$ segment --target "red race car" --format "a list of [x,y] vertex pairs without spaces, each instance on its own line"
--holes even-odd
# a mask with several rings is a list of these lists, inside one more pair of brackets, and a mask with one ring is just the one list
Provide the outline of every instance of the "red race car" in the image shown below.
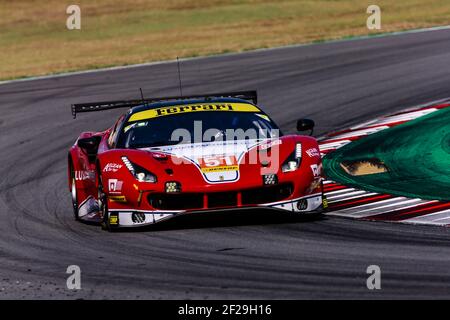
[[[323,194],[321,157],[317,141],[310,136],[296,135],[283,135],[275,123],[257,105],[257,96],[255,91],[192,96],[77,104],[72,105],[72,114],[120,108],[128,109],[111,128],[101,132],[83,132],[70,150],[68,157],[68,175],[74,213],[77,220],[99,222],[104,229],[111,230],[122,227],[137,227],[156,223],[185,213],[263,207],[301,214],[319,214],[327,205]],[[312,120],[302,119],[297,122],[298,131],[312,131],[314,124]]]

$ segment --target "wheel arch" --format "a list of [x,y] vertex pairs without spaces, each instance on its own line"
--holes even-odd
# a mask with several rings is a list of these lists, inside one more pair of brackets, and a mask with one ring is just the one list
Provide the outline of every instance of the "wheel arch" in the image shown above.
[[68,183],[69,191],[71,190],[72,186],[72,179],[75,174],[75,168],[73,158],[71,152],[70,153],[69,151],[67,160],[68,176]]

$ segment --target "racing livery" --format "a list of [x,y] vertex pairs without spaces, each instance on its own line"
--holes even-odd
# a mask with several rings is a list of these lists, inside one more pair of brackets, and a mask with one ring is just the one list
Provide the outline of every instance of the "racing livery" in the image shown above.
[[[323,195],[321,158],[317,141],[313,137],[302,135],[284,135],[270,118],[257,105],[256,91],[193,96],[77,104],[72,105],[72,112],[75,118],[77,113],[122,108],[128,109],[111,128],[101,132],[83,132],[69,151],[68,160],[69,185],[75,218],[82,221],[99,222],[107,231],[121,227],[137,227],[156,223],[181,214],[219,210],[253,208],[270,208],[298,214],[319,214],[327,205]],[[313,130],[313,120],[299,119],[296,127],[300,131]]]

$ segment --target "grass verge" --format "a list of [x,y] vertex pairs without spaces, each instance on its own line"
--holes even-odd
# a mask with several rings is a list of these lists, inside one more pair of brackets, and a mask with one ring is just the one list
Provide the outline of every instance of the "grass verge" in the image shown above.
[[[359,0],[159,0],[87,0],[72,1],[50,0],[46,1],[30,0],[13,1],[0,0],[0,79],[4,80],[29,76],[147,62],[185,57],[191,57],[302,43],[315,42],[352,36],[377,34],[366,29],[367,7],[373,1]],[[407,0],[401,1],[377,0],[376,4],[382,8],[382,32],[387,32],[449,24],[450,2],[446,0]],[[81,6],[81,30],[69,31],[66,27],[66,7],[75,3]]]

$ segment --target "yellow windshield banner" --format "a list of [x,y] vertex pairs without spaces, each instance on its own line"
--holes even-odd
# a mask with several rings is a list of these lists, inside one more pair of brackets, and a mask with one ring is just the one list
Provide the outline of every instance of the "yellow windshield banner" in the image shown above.
[[142,111],[138,112],[134,114],[129,118],[128,122],[131,122],[143,120],[182,113],[193,112],[216,111],[223,111],[227,112],[231,111],[236,112],[261,112],[257,107],[251,104],[243,103],[215,103],[209,104],[204,103],[200,104],[192,104],[173,106],[159,108]]

